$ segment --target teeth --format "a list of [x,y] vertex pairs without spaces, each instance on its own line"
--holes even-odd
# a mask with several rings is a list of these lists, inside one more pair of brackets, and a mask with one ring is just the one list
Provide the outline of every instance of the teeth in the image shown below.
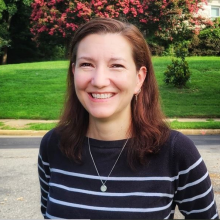
[[108,93],[102,94],[96,94],[92,93],[92,97],[98,99],[105,99],[109,98],[113,96],[114,95],[110,93],[106,94]]

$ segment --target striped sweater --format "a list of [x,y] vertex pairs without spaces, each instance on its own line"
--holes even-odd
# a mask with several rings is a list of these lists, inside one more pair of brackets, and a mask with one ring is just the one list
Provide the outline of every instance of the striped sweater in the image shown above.
[[134,172],[130,169],[126,161],[126,151],[123,151],[112,173],[108,179],[107,177],[117,158],[125,141],[126,140],[110,141],[105,141],[90,139],[91,151],[95,162],[102,180],[106,180],[107,192],[101,192],[100,188],[102,184],[96,171],[89,152],[88,141],[86,137],[83,148],[83,164],[77,164],[63,155],[59,148],[59,137],[54,130],[50,130],[42,139],[39,152],[38,167],[41,191],[41,210],[44,218],[85,219],[160,219],[173,219],[176,204],[180,211],[186,218],[195,219],[218,219],[217,208],[214,199],[213,189],[211,183],[206,167],[199,153],[191,140],[182,134],[176,131],[171,131],[169,139],[163,146],[158,154],[150,157],[146,166],[139,166]]

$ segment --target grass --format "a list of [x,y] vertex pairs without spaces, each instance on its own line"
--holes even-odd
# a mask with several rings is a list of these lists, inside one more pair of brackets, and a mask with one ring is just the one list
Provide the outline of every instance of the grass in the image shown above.
[[163,83],[163,73],[166,68],[166,65],[170,63],[170,59],[165,57],[160,58],[154,58],[154,65],[157,78],[160,90],[162,101],[162,106],[164,111],[168,117],[220,117],[220,88],[219,84],[220,80],[220,57],[191,57],[187,58],[192,75],[190,81],[187,85],[187,88],[181,89],[175,88],[171,86],[168,86]]
[[182,122],[174,121],[170,123],[171,128],[174,129],[220,129],[220,122],[215,121],[201,122]]
[[63,103],[64,95],[65,91],[66,75],[68,63],[64,61],[59,61],[55,62],[43,62],[37,63],[19,64],[0,66],[0,95],[0,118],[31,119],[57,119],[58,116]]
[[[68,61],[54,61],[52,62],[26,63],[22,64],[4,65],[0,66],[0,118],[29,119],[58,119],[63,103],[66,85],[66,77],[68,66]],[[162,107],[165,113],[169,117],[208,117],[206,118],[220,117],[220,88],[219,84],[220,80],[220,57],[191,57],[187,58],[192,75],[191,80],[187,85],[187,88],[182,89],[174,88],[163,83],[163,74],[167,65],[171,63],[171,57],[154,57],[153,62],[158,83],[162,101]]]
[[[216,121],[198,122],[180,122],[176,120],[171,122],[170,123],[170,127],[173,129],[220,129],[220,121]],[[3,130],[50,130],[55,127],[56,127],[57,124],[55,123],[31,123],[26,126],[23,128],[15,128],[8,126],[7,126],[0,122],[0,129]]]
[[27,130],[50,130],[55,127],[56,127],[57,123],[41,123],[43,124],[37,123],[31,123],[24,129]]
[[6,125],[4,123],[0,122],[0,130],[50,130],[55,127],[56,127],[57,123],[30,123],[23,127],[17,128]]

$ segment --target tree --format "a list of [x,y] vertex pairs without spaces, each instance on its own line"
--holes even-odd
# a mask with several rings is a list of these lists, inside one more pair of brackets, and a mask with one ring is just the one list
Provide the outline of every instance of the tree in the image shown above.
[[194,33],[198,33],[201,25],[212,25],[212,21],[195,14],[202,8],[202,4],[207,4],[207,0],[128,0],[93,0],[89,1],[83,0],[35,0],[31,7],[33,8],[31,17],[32,23],[31,31],[35,36],[35,40],[39,40],[42,35],[46,35],[55,36],[55,38],[63,38],[67,40],[72,36],[73,32],[77,29],[79,25],[89,20],[94,17],[100,17],[123,18],[136,25],[149,36],[155,36],[160,39],[169,40],[178,39],[181,32],[181,37],[188,37]]
[[7,63],[8,46],[9,48],[11,44],[10,28],[11,26],[11,21],[13,17],[17,13],[19,5],[21,4],[25,5],[30,6],[32,0],[0,0],[0,57],[2,54],[2,62],[3,64]]
[[17,11],[15,15],[13,16],[11,20],[9,32],[10,36],[10,47],[8,47],[7,58],[7,63],[15,63],[28,62],[35,61],[39,60],[40,57],[40,53],[39,49],[34,41],[32,40],[33,36],[30,31],[30,20],[29,20],[31,13],[31,7],[20,2],[17,6]]
[[[8,31],[8,27],[7,22],[1,22],[3,19],[3,14],[4,12],[7,8],[4,1],[2,0],[0,0],[0,57],[3,53],[4,54],[5,51],[4,51],[10,44],[9,36]],[[6,58],[4,55],[3,57],[4,63]]]

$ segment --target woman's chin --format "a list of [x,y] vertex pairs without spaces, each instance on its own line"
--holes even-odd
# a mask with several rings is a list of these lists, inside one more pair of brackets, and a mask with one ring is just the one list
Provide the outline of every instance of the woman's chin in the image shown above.
[[102,120],[109,119],[114,116],[113,115],[112,113],[109,113],[105,111],[106,112],[91,112],[90,115],[93,119],[98,119],[99,121],[99,119],[101,120],[104,119]]

